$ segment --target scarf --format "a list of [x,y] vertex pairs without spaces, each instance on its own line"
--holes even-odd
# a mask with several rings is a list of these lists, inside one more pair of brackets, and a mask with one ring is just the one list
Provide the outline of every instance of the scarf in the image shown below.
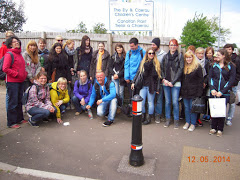
[[75,50],[74,49],[72,50],[68,50],[70,49],[66,46],[65,45],[65,49],[66,53],[70,56],[73,56],[75,54]]
[[175,67],[174,62],[175,58],[176,58],[178,57],[178,53],[177,49],[173,55],[170,53],[170,50],[167,55],[168,57],[167,67],[166,70],[167,68],[166,75],[166,79],[170,82],[171,82],[173,77],[172,78],[172,74],[176,74],[171,72],[176,72],[178,67]]
[[97,66],[96,70],[102,70],[102,56],[104,53],[104,49],[101,53],[99,50],[98,55],[99,55],[98,59]]
[[196,57],[198,60],[198,61],[202,68],[203,77],[205,77],[207,73],[206,74],[205,63],[205,57],[201,60]]
[[85,52],[87,55],[90,51],[90,47],[88,46],[89,47],[85,47]]

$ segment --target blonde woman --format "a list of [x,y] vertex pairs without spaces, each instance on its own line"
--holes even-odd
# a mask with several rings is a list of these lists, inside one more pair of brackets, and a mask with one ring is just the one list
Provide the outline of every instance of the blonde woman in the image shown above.
[[[143,119],[142,120],[143,124],[145,125],[149,124],[153,119],[154,121],[154,100],[156,91],[158,94],[159,90],[158,89],[161,76],[160,64],[158,60],[154,50],[151,48],[149,48],[146,53],[142,61],[141,62],[139,69],[133,80],[133,84],[131,86],[132,91],[134,88],[141,89],[140,91],[140,95],[143,99],[142,106]],[[146,114],[145,105],[146,97],[148,100],[148,114],[149,114],[148,118],[146,118]],[[141,75],[143,79],[141,84],[137,82]]]
[[26,50],[22,55],[25,61],[25,68],[28,74],[26,79],[25,82],[24,86],[25,90],[32,84],[36,75],[40,72],[41,68],[41,66],[38,55],[38,48],[37,44],[34,40],[30,40],[27,45]]
[[185,53],[184,58],[184,70],[182,82],[181,91],[181,95],[183,99],[185,110],[185,118],[186,122],[184,126],[183,125],[183,129],[188,129],[188,131],[192,131],[195,129],[197,118],[197,113],[192,113],[191,111],[193,98],[199,97],[202,96],[203,90],[203,81],[202,68],[198,61],[196,59],[195,55],[190,51],[189,51]]
[[57,111],[56,115],[57,119],[57,122],[60,124],[64,123],[63,122],[61,118],[61,113],[64,113],[68,105],[69,107],[69,102],[70,98],[68,93],[67,84],[67,79],[62,77],[60,77],[57,82],[53,82],[52,85],[52,89],[50,91],[50,95],[52,104],[56,107]]

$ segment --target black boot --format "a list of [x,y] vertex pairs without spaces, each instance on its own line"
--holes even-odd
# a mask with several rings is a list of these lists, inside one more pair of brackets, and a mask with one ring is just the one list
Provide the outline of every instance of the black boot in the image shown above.
[[148,115],[147,119],[141,124],[146,125],[151,123],[151,120],[155,121],[153,120],[155,119],[153,113],[152,115]]
[[146,121],[146,113],[142,113],[142,122]]

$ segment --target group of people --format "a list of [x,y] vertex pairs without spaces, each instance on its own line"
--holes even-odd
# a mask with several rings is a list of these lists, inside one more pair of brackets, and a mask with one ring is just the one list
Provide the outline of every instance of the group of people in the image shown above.
[[[107,120],[103,124],[103,126],[110,126],[114,121],[117,109],[123,105],[124,91],[126,86],[130,97],[138,93],[143,98],[142,107],[142,124],[146,125],[154,121],[157,123],[164,121],[164,127],[169,127],[173,118],[174,122],[174,128],[179,129],[179,119],[184,116],[186,122],[182,129],[190,131],[194,130],[197,124],[201,126],[202,124],[199,113],[192,112],[192,103],[195,98],[206,97],[206,107],[208,107],[207,99],[210,97],[226,98],[226,103],[228,103],[230,98],[230,90],[237,94],[237,88],[240,76],[240,58],[233,51],[233,47],[230,43],[215,53],[213,48],[209,47],[205,50],[200,47],[189,46],[184,55],[178,51],[178,42],[175,38],[169,41],[169,51],[165,52],[160,49],[160,38],[155,38],[151,41],[152,46],[146,50],[140,47],[137,38],[131,38],[129,42],[130,50],[126,52],[122,44],[118,42],[115,46],[115,51],[111,56],[106,49],[103,42],[98,43],[98,50],[94,51],[90,44],[90,38],[86,35],[82,37],[81,46],[75,49],[73,40],[67,40],[63,43],[63,36],[57,36],[56,41],[52,46],[49,52],[46,48],[46,43],[45,39],[40,38],[38,44],[31,39],[27,45],[26,51],[21,54],[21,42],[18,37],[14,36],[14,32],[8,31],[6,34],[6,40],[1,48],[1,56],[4,56],[3,70],[6,74],[6,85],[7,89],[6,100],[8,127],[15,128],[19,128],[21,123],[28,123],[38,128],[40,121],[49,121],[47,119],[56,117],[58,123],[63,123],[61,116],[65,111],[68,106],[74,105],[76,111],[75,114],[77,116],[86,111],[91,119],[93,117],[91,109],[97,106],[97,116],[107,116]],[[207,121],[211,120],[211,127],[210,134],[217,133],[217,136],[222,136],[225,118],[211,118],[208,109],[202,118]],[[23,120],[22,97],[24,92],[28,94],[25,108],[30,117],[28,121]],[[231,126],[235,108],[235,102],[229,106],[228,116],[226,118],[227,125]],[[11,52],[14,57],[14,63],[11,65],[12,57]],[[6,46],[3,54],[2,48]],[[147,105],[145,105],[147,99]]]

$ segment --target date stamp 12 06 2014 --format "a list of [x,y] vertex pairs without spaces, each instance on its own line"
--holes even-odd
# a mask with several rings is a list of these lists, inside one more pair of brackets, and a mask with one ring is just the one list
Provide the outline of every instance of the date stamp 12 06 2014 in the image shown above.
[[199,156],[201,157],[193,156],[188,156],[187,159],[188,157],[188,162],[192,163],[196,163],[198,162],[205,163],[203,162],[207,163],[209,162],[218,163],[226,163],[230,162],[230,156],[212,156],[214,157],[206,156]]

